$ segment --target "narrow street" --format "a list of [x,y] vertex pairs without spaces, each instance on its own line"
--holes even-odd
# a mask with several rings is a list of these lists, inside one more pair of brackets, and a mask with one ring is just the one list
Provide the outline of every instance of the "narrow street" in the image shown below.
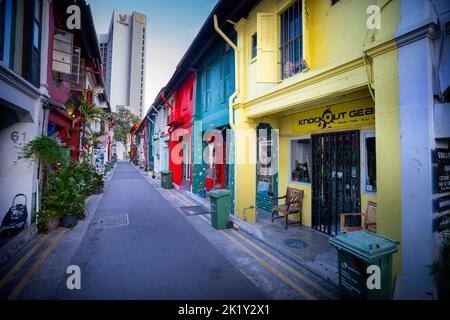
[[[195,203],[171,190],[163,190],[128,162],[119,162],[99,202],[95,215],[89,216],[75,228],[66,232],[59,230],[51,236],[42,235],[27,247],[9,264],[0,271],[0,293],[2,299],[199,299],[323,299],[336,298],[332,288],[311,273],[296,266],[244,235],[233,230],[218,231],[211,228],[207,212],[190,216],[182,212],[179,207],[194,207]],[[66,268],[70,265],[79,266],[81,271],[81,290],[68,290],[66,283],[67,277]],[[32,251],[40,241],[45,243],[40,249]]]

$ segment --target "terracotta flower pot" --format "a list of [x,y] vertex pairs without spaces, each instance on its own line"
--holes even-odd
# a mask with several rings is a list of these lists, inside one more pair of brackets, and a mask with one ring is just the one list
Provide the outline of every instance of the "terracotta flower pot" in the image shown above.
[[60,218],[58,217],[53,217],[49,219],[47,223],[47,228],[49,231],[53,231],[60,226]]

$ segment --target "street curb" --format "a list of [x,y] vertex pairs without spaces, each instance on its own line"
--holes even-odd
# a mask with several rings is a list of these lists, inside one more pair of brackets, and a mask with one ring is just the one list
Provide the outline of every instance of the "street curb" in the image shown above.
[[[36,223],[33,223],[25,228],[25,229],[3,246],[0,249],[0,268],[7,264],[15,255],[36,237],[38,233],[38,231]],[[91,195],[86,199],[85,204],[85,208],[89,214],[93,210],[94,214],[97,208],[96,205],[94,208],[88,209],[88,206],[94,201],[94,197],[98,199],[98,196],[103,195],[103,193],[98,195]],[[118,165],[114,165],[112,169],[108,173],[105,177],[105,187],[109,183],[117,166]]]
[[[260,240],[263,241],[264,237],[260,230],[259,229],[244,221],[238,218],[233,215],[229,215],[230,219],[237,225],[238,225],[240,229]],[[210,205],[205,200],[190,192],[188,192],[184,190],[178,190],[184,193],[183,194],[187,196],[198,203],[204,208],[209,211],[210,209]]]
[[29,243],[32,241],[37,234],[37,225],[34,223],[27,227],[7,243],[0,248],[0,268],[6,264],[22,249]]
[[[238,218],[233,215],[230,215],[230,219],[243,231],[247,234],[255,239],[260,241],[268,247],[276,251],[284,257],[290,261],[304,268],[316,276],[329,284],[337,289],[339,285],[334,280],[326,276],[308,263],[300,256],[294,256],[288,251],[275,243],[272,242],[263,236],[262,232],[256,227]],[[181,189],[175,187],[174,190],[176,190],[197,203],[206,210],[210,212],[210,207],[208,202],[202,198],[188,191]],[[149,177],[142,170],[138,170],[142,177]],[[152,185],[150,181],[146,180],[150,185]],[[312,263],[316,263],[313,260]]]
[[[86,216],[83,220],[79,220],[76,226],[69,230],[58,245],[59,250],[56,250],[49,255],[40,269],[34,276],[32,280],[35,284],[31,287],[38,287],[42,289],[38,292],[23,290],[21,299],[29,299],[38,300],[57,299],[57,292],[59,287],[63,282],[66,275],[66,269],[72,262],[72,260],[78,251],[83,240],[96,214],[96,212],[104,196],[104,192],[100,194],[93,194],[87,197],[84,207],[87,212]],[[116,166],[106,175],[104,189],[106,189],[115,173]],[[45,273],[41,273],[41,270],[45,270]]]
[[[334,280],[326,276],[308,263],[300,256],[293,256],[290,252],[283,248],[279,245],[267,239],[258,228],[240,219],[233,215],[230,215],[230,219],[243,231],[255,239],[260,241],[272,249],[278,252],[286,258],[295,263],[306,269],[318,277],[332,285],[337,288],[339,284]],[[187,191],[183,190],[178,190],[180,191],[194,201],[198,203],[207,210],[210,210],[209,204],[208,206],[203,199],[199,200],[197,195]],[[312,263],[316,263],[314,260]]]

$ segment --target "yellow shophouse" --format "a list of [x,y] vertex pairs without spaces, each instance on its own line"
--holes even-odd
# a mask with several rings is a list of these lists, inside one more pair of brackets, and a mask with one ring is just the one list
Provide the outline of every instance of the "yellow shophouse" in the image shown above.
[[[396,240],[401,240],[401,177],[399,112],[398,93],[398,56],[394,33],[400,20],[400,1],[338,0],[263,0],[245,17],[236,22],[238,52],[236,65],[237,97],[233,104],[234,114],[236,157],[235,172],[235,215],[251,222],[255,221],[260,209],[270,210],[272,198],[285,194],[287,186],[303,190],[304,196],[302,224],[334,236],[339,231],[339,215],[344,212],[363,212],[369,200],[377,203],[377,233]],[[396,254],[394,264],[394,274],[401,273],[401,254]],[[248,210],[253,204],[258,210]]]

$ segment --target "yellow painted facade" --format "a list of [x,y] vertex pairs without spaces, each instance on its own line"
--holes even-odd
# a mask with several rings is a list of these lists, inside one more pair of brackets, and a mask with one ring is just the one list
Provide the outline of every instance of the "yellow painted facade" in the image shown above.
[[[238,36],[239,68],[236,72],[240,80],[240,90],[234,106],[236,132],[235,136],[236,150],[236,164],[235,215],[243,218],[252,223],[256,218],[255,210],[244,209],[256,204],[256,129],[259,123],[270,123],[275,129],[279,129],[278,166],[278,189],[281,196],[288,185],[306,191],[303,206],[303,225],[311,226],[312,217],[311,184],[290,182],[289,141],[293,138],[306,137],[316,133],[354,130],[375,131],[377,158],[377,194],[366,194],[361,190],[361,210],[365,208],[368,200],[377,201],[377,233],[401,241],[401,176],[397,49],[392,37],[400,20],[400,0],[375,1],[381,9],[381,29],[369,30],[366,25],[368,17],[366,10],[369,5],[374,4],[374,0],[342,0],[332,7],[329,0],[303,0],[302,5],[307,21],[304,33],[307,69],[287,79],[281,80],[279,47],[280,41],[280,14],[294,2],[290,0],[262,0],[247,17],[243,17],[235,26]],[[358,121],[331,128],[307,126],[302,129],[294,122],[305,111],[315,112],[328,107],[341,108],[347,107],[352,108],[375,108],[375,120]],[[256,32],[275,37],[261,44],[259,40],[256,60],[251,58],[251,37]],[[401,271],[401,251],[395,255],[394,273],[398,275]]]

